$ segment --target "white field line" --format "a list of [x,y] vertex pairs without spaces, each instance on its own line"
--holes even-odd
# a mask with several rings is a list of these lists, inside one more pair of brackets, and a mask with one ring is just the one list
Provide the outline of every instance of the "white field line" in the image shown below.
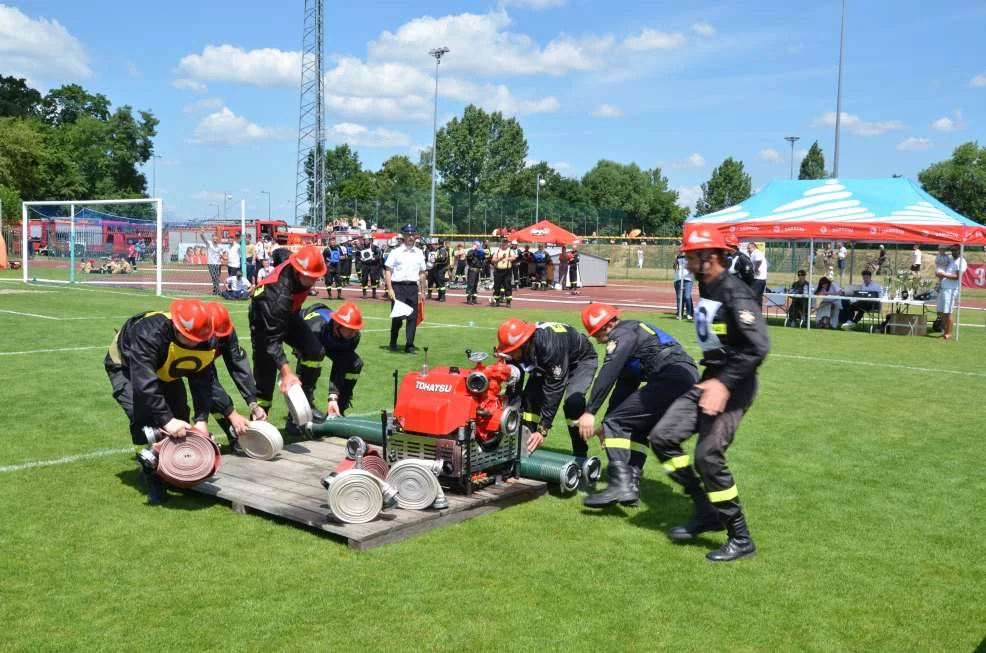
[[[133,452],[133,446],[128,447],[100,450],[84,453],[66,456],[55,459],[32,461],[12,465],[0,466],[0,473],[5,473],[21,471],[29,469],[65,464],[115,455]],[[379,411],[369,412],[350,415],[350,417],[366,417],[380,415]]]
[[770,353],[767,358],[778,358],[805,361],[824,363],[843,365],[871,367],[912,371],[926,373],[949,374],[972,377],[986,378],[986,373],[958,370],[935,368],[930,368],[889,363],[885,363],[817,357],[778,353]]
[[0,356],[28,355],[52,353],[101,349],[108,349],[108,345],[97,345],[95,346],[86,346],[62,348],[40,349],[34,350],[16,351],[0,352]]

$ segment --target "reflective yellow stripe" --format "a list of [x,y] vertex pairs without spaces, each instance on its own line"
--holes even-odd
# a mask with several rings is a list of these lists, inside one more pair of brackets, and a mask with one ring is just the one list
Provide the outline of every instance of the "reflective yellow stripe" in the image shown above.
[[711,331],[718,335],[725,335],[727,332],[727,325],[723,323],[717,323],[712,325]]
[[265,286],[262,285],[257,287],[254,291],[252,296],[255,298],[258,297],[263,294],[264,290],[265,290]]
[[712,492],[708,492],[708,498],[713,503],[723,502],[731,500],[738,497],[738,491],[735,484],[728,489]]
[[346,373],[344,377],[347,380],[358,380],[359,378],[359,373]]
[[319,368],[321,364],[321,361],[300,360],[299,363],[302,366],[314,368]]
[[576,420],[567,420],[566,422],[567,426],[572,427],[574,427],[578,425],[578,419],[574,419]]
[[642,323],[638,325],[640,326],[639,327],[646,332],[652,335],[656,335],[656,333],[649,325]]
[[605,447],[608,449],[631,449],[633,444],[631,440],[626,438],[617,438],[607,437],[605,440]]
[[305,316],[303,320],[311,320],[320,317],[319,313],[313,311]]
[[139,454],[142,450],[149,448],[150,448],[150,446],[146,444],[135,444],[131,446],[133,446],[133,450],[135,454]]
[[539,422],[540,418],[538,414],[527,412],[522,412],[522,421],[529,422]]
[[662,466],[665,471],[670,474],[680,469],[686,468],[690,466],[690,457],[687,455],[682,455],[680,456],[674,457],[662,463]]
[[635,442],[631,442],[630,450],[641,453],[645,454],[649,453],[649,449],[647,445],[641,443]]
[[259,397],[257,401],[257,405],[265,409],[272,407],[272,400],[263,399]]

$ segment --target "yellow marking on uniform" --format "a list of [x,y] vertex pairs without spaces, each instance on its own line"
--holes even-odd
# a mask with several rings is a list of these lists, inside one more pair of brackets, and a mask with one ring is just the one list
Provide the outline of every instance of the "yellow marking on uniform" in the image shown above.
[[738,497],[738,490],[735,484],[732,486],[724,490],[708,492],[708,498],[712,503],[716,503],[728,501]]
[[686,468],[690,466],[690,458],[687,454],[674,457],[662,463],[662,468],[669,474],[681,469]]

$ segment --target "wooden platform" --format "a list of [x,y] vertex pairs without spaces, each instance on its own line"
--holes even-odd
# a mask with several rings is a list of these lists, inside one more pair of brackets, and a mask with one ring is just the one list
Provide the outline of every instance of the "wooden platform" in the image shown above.
[[230,501],[234,510],[241,512],[251,509],[291,520],[347,540],[350,548],[362,550],[405,539],[414,535],[502,509],[509,506],[537,498],[547,492],[547,483],[525,479],[509,479],[503,487],[490,487],[467,496],[447,492],[449,507],[443,510],[407,510],[396,508],[385,510],[374,521],[364,524],[346,524],[330,519],[326,491],[319,482],[321,478],[332,471],[345,456],[344,441],[333,438],[320,441],[305,441],[287,445],[273,461],[264,461],[224,454],[220,473],[195,487],[195,491]]

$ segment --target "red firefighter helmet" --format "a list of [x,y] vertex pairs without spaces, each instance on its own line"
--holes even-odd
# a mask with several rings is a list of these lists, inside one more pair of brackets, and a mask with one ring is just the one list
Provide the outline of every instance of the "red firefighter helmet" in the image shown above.
[[724,236],[724,241],[728,249],[733,250],[738,250],[740,245],[738,238],[733,234],[729,233]]
[[355,330],[359,330],[363,328],[363,321],[360,309],[352,302],[345,302],[337,308],[331,313],[331,319],[341,326]]
[[177,331],[183,336],[192,342],[199,343],[207,341],[213,334],[214,330],[212,316],[202,301],[194,299],[175,300],[170,306],[171,319]]
[[315,245],[304,245],[296,252],[291,255],[288,260],[293,268],[301,275],[311,278],[319,278],[324,276],[327,272],[327,268],[321,253]]
[[619,314],[619,310],[613,306],[608,304],[594,302],[586,307],[582,313],[582,323],[590,336],[594,335]]
[[692,229],[684,239],[682,250],[683,252],[716,249],[726,250],[731,249],[726,237],[716,228],[700,228]]
[[536,325],[532,323],[528,323],[516,318],[511,318],[504,321],[498,329],[498,344],[497,351],[501,353],[509,353],[523,346],[530,338],[536,330]]
[[206,302],[205,306],[212,318],[214,335],[221,338],[228,336],[233,330],[233,325],[228,311],[223,304],[216,302]]

